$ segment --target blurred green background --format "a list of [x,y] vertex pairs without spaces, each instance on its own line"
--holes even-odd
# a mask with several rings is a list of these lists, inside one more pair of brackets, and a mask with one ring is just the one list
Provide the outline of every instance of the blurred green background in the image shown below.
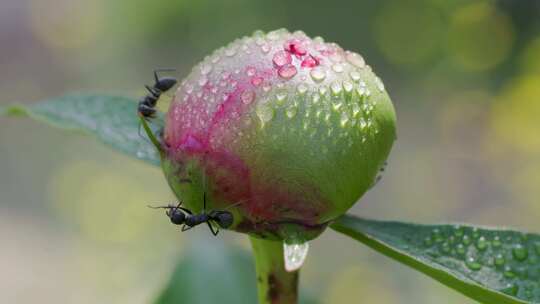
[[[157,1],[135,0],[1,0],[0,5],[0,106],[15,101],[28,103],[72,91],[96,91],[137,96],[143,94],[143,84],[152,82],[151,73],[155,67],[175,67],[180,78],[208,53],[234,39],[260,29],[267,31],[284,27],[337,42],[345,48],[359,52],[384,81],[398,112],[398,138],[382,181],[350,211],[360,216],[426,222],[452,221],[513,227],[540,232],[540,1],[467,1],[463,0],[387,1],[343,1],[163,0]],[[149,203],[166,203],[174,200],[159,170],[113,152],[92,139],[46,127],[31,120],[0,119],[0,303],[150,303],[169,279],[176,262],[194,240],[210,243],[216,241],[204,227],[183,234],[167,222],[162,214],[144,207]],[[301,288],[316,295],[324,303],[474,303],[461,295],[330,230],[311,244],[311,251],[302,272]],[[232,246],[250,248],[245,236],[226,232],[219,237]]]

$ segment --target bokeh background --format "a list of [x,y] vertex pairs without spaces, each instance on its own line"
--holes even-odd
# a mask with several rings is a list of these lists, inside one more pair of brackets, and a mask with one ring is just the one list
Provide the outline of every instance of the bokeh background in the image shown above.
[[[398,137],[384,179],[350,211],[356,215],[430,223],[451,221],[515,227],[540,233],[540,8],[540,1],[431,0],[419,1],[353,1],[153,0],[0,0],[0,106],[14,101],[28,103],[73,91],[95,91],[136,96],[143,94],[143,84],[151,82],[151,71],[157,67],[176,67],[178,77],[186,76],[191,67],[214,49],[257,29],[268,30],[284,27],[337,42],[343,47],[360,53],[384,81],[398,112]],[[174,201],[160,170],[119,155],[88,137],[56,130],[28,120],[1,118],[0,127],[0,303],[151,303],[170,276],[174,265],[194,240],[210,243],[215,240],[205,228],[182,234],[160,214],[144,207],[149,203]],[[465,297],[330,230],[311,244],[311,251],[302,272],[301,288],[316,295],[324,303],[474,303]],[[245,236],[227,232],[219,236],[232,247],[250,248]]]

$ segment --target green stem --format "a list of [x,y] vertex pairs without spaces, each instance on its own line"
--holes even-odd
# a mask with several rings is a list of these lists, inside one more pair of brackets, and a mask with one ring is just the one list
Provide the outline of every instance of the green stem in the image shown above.
[[254,237],[250,237],[255,259],[257,279],[259,304],[293,304],[297,303],[298,295],[298,283],[299,271],[291,272],[286,271],[284,265],[283,242],[266,240]]

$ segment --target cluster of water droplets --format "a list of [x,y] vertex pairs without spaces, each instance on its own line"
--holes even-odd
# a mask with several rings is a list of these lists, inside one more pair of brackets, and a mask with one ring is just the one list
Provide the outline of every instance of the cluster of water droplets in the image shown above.
[[501,232],[459,226],[435,228],[419,242],[421,246],[431,259],[440,264],[465,274],[472,280],[476,279],[483,284],[490,283],[489,287],[510,295],[529,300],[540,301],[540,237],[511,231]]
[[[177,109],[177,115],[186,129],[205,129],[212,117],[230,98],[239,99],[246,107],[238,106],[221,121],[217,134],[231,134],[230,138],[221,135],[211,139],[212,144],[238,141],[238,135],[242,129],[255,123],[264,128],[275,122],[283,127],[283,132],[308,132],[311,138],[317,137],[322,141],[330,140],[336,145],[341,141],[350,146],[367,141],[371,135],[379,133],[376,122],[372,115],[378,99],[385,89],[380,79],[376,77],[360,55],[353,52],[345,51],[335,44],[326,42],[320,37],[311,39],[300,31],[290,33],[283,29],[266,33],[257,30],[252,36],[238,39],[227,46],[217,50],[195,67],[190,77],[181,84],[179,102],[197,104],[197,105]],[[238,61],[241,55],[247,56],[243,66]],[[283,124],[284,120],[298,120],[293,124]],[[243,136],[250,136],[250,132],[244,132]],[[247,111],[252,114],[244,115]]]

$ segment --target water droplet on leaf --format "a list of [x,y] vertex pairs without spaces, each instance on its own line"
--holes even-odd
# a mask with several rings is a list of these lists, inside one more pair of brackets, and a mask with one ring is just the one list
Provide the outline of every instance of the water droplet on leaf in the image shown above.
[[512,253],[515,259],[519,261],[523,261],[527,259],[528,255],[528,250],[523,245],[519,244],[518,244],[512,249]]

